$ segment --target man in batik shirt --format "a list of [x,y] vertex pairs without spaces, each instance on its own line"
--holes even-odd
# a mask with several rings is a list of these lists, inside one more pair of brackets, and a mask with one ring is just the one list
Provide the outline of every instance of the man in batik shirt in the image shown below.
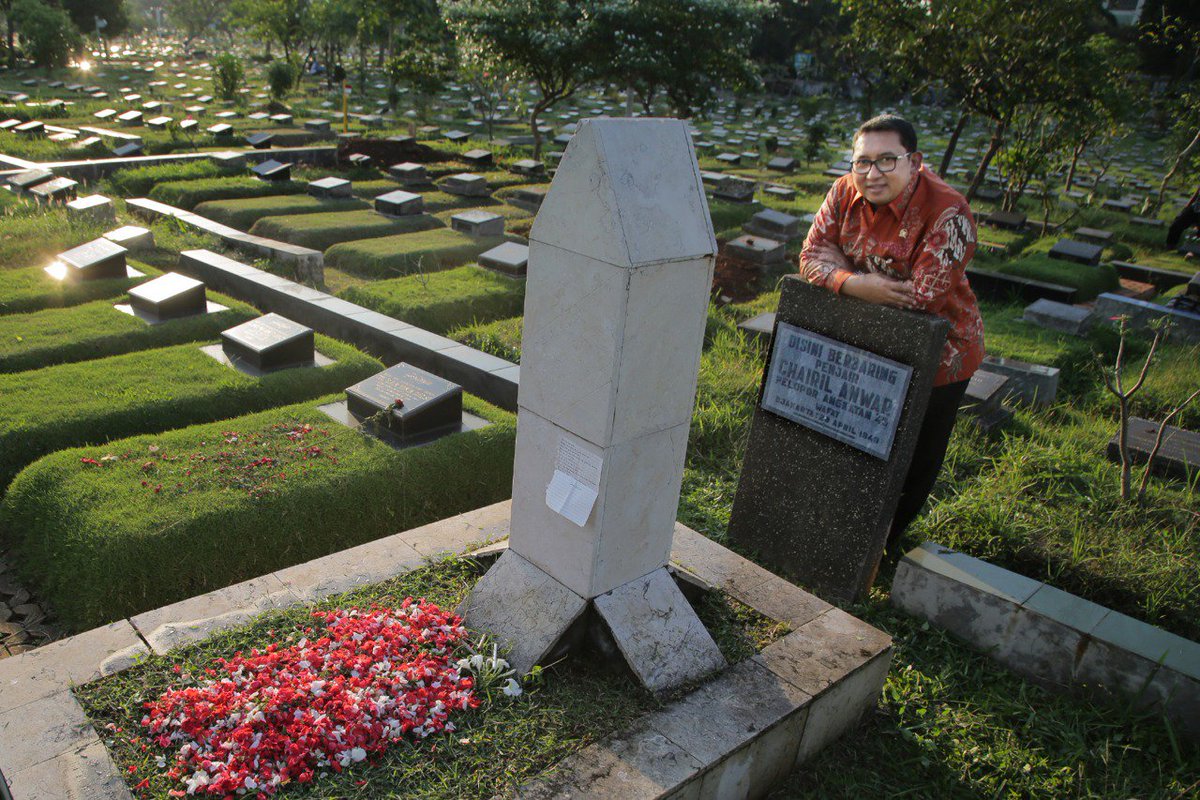
[[965,198],[922,164],[914,127],[899,116],[883,115],[864,123],[855,134],[851,172],[834,183],[814,219],[800,256],[800,275],[809,282],[867,302],[936,314],[952,324],[935,378],[934,387],[889,536],[889,550],[923,506],[938,476],[965,388],[984,357],[982,318],[964,270],[975,252],[976,226]]

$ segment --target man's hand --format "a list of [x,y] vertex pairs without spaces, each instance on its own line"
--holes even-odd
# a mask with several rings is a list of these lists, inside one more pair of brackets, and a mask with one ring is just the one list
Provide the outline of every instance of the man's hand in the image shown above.
[[872,303],[907,309],[916,308],[915,292],[911,282],[894,279],[880,274],[856,274],[847,278],[841,286],[841,293]]

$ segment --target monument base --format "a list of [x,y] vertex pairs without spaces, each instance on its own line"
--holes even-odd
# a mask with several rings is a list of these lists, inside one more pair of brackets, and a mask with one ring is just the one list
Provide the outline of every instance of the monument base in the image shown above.
[[[593,599],[591,604],[633,674],[648,690],[660,693],[696,681],[724,668],[727,662],[665,566]],[[493,635],[509,652],[508,661],[522,675],[537,665],[549,661],[571,628],[587,609],[590,603],[513,550],[506,550],[457,609],[470,629]]]

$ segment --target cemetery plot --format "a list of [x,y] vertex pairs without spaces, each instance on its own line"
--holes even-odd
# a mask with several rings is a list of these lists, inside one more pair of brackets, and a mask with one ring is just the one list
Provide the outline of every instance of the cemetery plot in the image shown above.
[[295,401],[337,390],[378,370],[378,362],[341,343],[318,336],[317,349],[336,362],[326,367],[290,369],[254,378],[218,362],[191,343],[20,373],[0,375],[0,390],[6,399],[0,410],[0,485],[6,486],[20,468],[53,450],[145,432],[155,432]]
[[146,195],[151,199],[191,211],[203,202],[305,194],[305,189],[302,183],[287,181],[266,183],[254,177],[222,177],[216,178],[167,181],[154,185]]
[[250,306],[215,293],[208,293],[209,299],[222,307],[215,312],[173,320],[168,324],[152,325],[131,313],[121,313],[110,300],[99,300],[63,309],[52,309],[23,314],[0,315],[0,372],[17,372],[62,363],[95,359],[146,349],[190,342],[212,340],[224,329],[258,315]]
[[419,214],[397,218],[381,215],[372,210],[327,212],[289,216],[270,216],[259,219],[249,230],[252,234],[319,250],[324,250],[338,243],[431,230],[443,227],[443,223],[435,217]]
[[1076,302],[1091,300],[1101,293],[1117,289],[1120,285],[1116,269],[1109,264],[1098,265],[1082,264],[1052,258],[1039,254],[1021,255],[1014,260],[986,265],[1003,274],[1077,289]]
[[[345,397],[340,393],[257,414],[54,453],[21,472],[0,505],[0,527],[23,575],[72,630],[83,630],[506,498],[511,488],[514,417],[470,396],[463,397],[463,408],[491,422],[487,427],[447,436],[422,446],[400,450],[335,423],[316,406]],[[341,380],[347,387],[379,370],[379,364]]]
[[144,275],[138,276],[100,280],[71,284],[51,278],[42,267],[0,270],[0,315],[32,312],[44,309],[74,306],[105,297],[115,297],[147,279],[157,275],[158,271],[139,262],[132,262],[132,266]]
[[479,254],[505,241],[504,237],[496,236],[477,238],[448,229],[437,229],[428,231],[358,241],[334,245],[325,252],[325,265],[364,277],[383,278],[419,272],[431,272],[465,264],[478,258]]
[[206,201],[195,206],[194,211],[199,215],[247,232],[257,221],[265,217],[359,210],[369,208],[369,203],[356,198],[324,200],[301,194],[291,196],[270,196],[228,200]]
[[472,323],[484,323],[521,314],[524,301],[524,286],[522,282],[473,265],[373,282],[360,286],[351,286],[338,294],[342,298],[435,333],[445,333],[455,328]]

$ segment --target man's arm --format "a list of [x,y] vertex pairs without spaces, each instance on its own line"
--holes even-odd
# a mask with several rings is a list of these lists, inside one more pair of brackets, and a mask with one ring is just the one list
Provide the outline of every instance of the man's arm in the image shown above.
[[944,210],[925,235],[922,244],[914,254],[911,266],[911,280],[913,288],[913,307],[932,313],[939,313],[945,307],[951,291],[963,275],[975,252],[977,235],[975,223],[964,203]]
[[835,292],[840,291],[843,284],[852,274],[852,264],[838,245],[841,226],[841,196],[840,183],[835,183],[827,194],[810,227],[799,260],[799,273],[802,278],[812,284],[825,287]]

